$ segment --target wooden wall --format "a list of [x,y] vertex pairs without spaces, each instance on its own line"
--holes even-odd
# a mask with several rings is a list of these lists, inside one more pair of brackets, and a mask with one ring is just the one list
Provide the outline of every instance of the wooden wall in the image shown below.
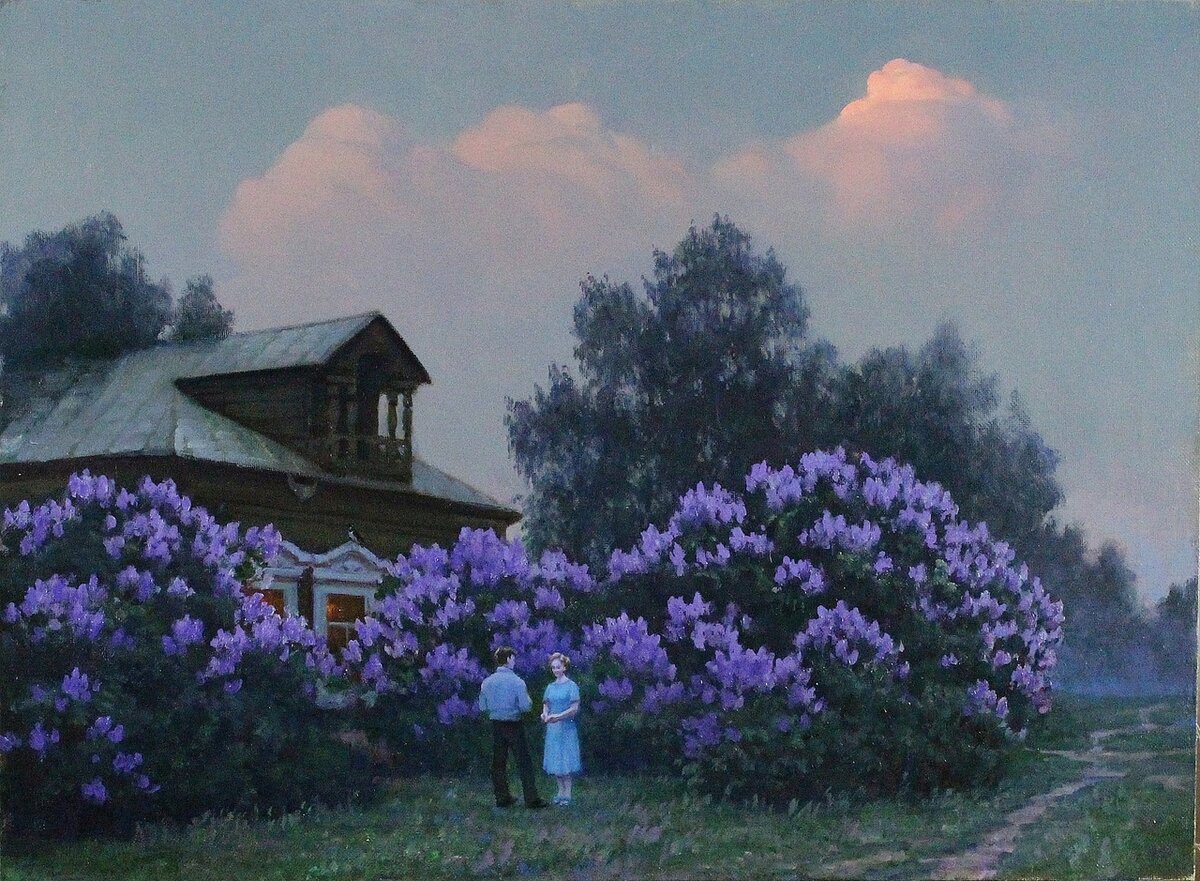
[[104,473],[131,487],[146,473],[157,479],[172,477],[182,491],[223,521],[237,520],[245,526],[273,523],[288,540],[309,551],[323,552],[346,542],[350,525],[357,529],[368,549],[385,558],[406,550],[414,543],[452,545],[462,527],[491,528],[501,535],[515,519],[511,513],[430,498],[408,491],[320,482],[311,499],[301,499],[282,474],[168,457],[113,458],[30,466],[0,465],[0,505],[11,506],[26,498],[34,502],[63,495],[69,474],[88,466],[93,474]]

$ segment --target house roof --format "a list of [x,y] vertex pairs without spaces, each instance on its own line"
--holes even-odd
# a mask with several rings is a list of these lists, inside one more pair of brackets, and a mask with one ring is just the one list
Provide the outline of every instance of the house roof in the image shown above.
[[187,350],[188,366],[176,378],[195,378],[247,372],[315,366],[326,363],[348,342],[375,320],[380,319],[394,336],[405,353],[411,357],[424,382],[429,383],[428,373],[400,336],[377,310],[353,316],[270,329],[237,333],[218,341],[200,341],[175,345],[177,351]]
[[118,456],[173,456],[380,488],[406,490],[440,499],[514,513],[511,508],[414,456],[412,483],[331,474],[295,450],[205,407],[177,388],[176,379],[323,364],[381,313],[374,312],[343,319],[232,335],[224,340],[158,344],[107,362],[77,363],[30,379],[0,409],[0,465]]

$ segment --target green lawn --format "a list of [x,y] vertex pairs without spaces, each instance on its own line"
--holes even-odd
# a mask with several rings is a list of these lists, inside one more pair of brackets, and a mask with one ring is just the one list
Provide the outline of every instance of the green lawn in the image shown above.
[[[484,778],[402,780],[375,804],[339,810],[314,809],[272,819],[210,818],[180,830],[146,829],[128,842],[78,842],[5,857],[1,874],[5,881],[92,879],[239,879],[360,879],[513,877],[786,878],[804,877],[927,878],[934,860],[967,849],[1033,796],[1081,776],[1080,760],[1023,750],[1007,782],[996,789],[967,795],[943,794],[921,802],[890,800],[862,804],[838,799],[776,812],[760,806],[732,806],[689,797],[676,779],[586,778],[578,783],[575,806],[535,812],[491,807],[489,785]],[[1105,781],[1060,802],[1020,839],[1018,850],[1000,866],[1002,876],[1074,878],[1185,874],[1191,869],[1191,756],[1177,755],[1126,764],[1127,778]],[[1075,702],[1075,712],[1105,726],[1137,723],[1137,708]],[[1191,713],[1181,703],[1172,719]],[[1140,749],[1134,736],[1127,748]],[[1190,786],[1179,789],[1181,774]]]

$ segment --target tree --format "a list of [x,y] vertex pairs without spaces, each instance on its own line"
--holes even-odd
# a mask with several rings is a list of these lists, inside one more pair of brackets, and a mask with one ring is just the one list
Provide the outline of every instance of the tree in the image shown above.
[[167,281],[153,282],[146,276],[142,252],[125,244],[126,237],[119,221],[111,213],[102,213],[54,233],[32,232],[26,238],[24,248],[0,247],[0,290],[5,314],[0,319],[0,351],[9,367],[36,367],[51,364],[67,356],[110,357],[153,344],[171,317],[171,298]]
[[944,323],[915,355],[903,346],[870,352],[855,365],[840,372],[834,393],[832,418],[825,430],[824,443],[843,443],[881,458],[891,456],[913,465],[919,473],[948,487],[968,519],[986,522],[993,533],[1016,544],[1023,551],[1038,534],[1047,514],[1063,499],[1054,475],[1058,458],[1037,433],[1015,392],[1006,413],[999,410],[998,378],[980,371],[977,352],[966,345],[954,324]]
[[800,289],[786,281],[786,271],[772,252],[757,253],[749,236],[727,218],[716,217],[708,227],[693,228],[671,254],[655,250],[653,272],[640,297],[631,286],[589,276],[581,284],[581,297],[573,312],[579,380],[557,365],[550,368],[548,388],[536,387],[532,400],[509,401],[506,423],[517,469],[532,484],[525,511],[526,537],[535,549],[558,545],[572,555],[596,564],[614,547],[628,545],[649,522],[662,522],[670,513],[681,491],[701,480],[739,487],[750,464],[760,461],[782,462],[814,445],[812,414],[821,410],[821,394],[834,362],[833,348],[807,342],[808,309]]
[[1183,584],[1171,584],[1167,595],[1155,606],[1155,662],[1161,681],[1173,682],[1191,687],[1195,685],[1197,601],[1197,578],[1193,577]]
[[953,325],[944,323],[915,355],[904,346],[872,351],[853,366],[841,366],[832,345],[807,338],[808,308],[772,252],[755,254],[748,236],[727,219],[717,218],[709,228],[692,230],[671,256],[656,250],[653,276],[641,298],[628,286],[588,277],[574,315],[579,381],[559,367],[552,368],[548,389],[536,389],[532,401],[509,402],[508,425],[511,450],[519,472],[532,484],[526,504],[526,537],[536,548],[559,544],[580,558],[596,561],[605,549],[630,543],[641,523],[661,521],[680,492],[701,479],[735,487],[750,464],[765,460],[778,466],[813,448],[838,445],[907,462],[954,493],[968,519],[987,522],[993,533],[1025,549],[1062,496],[1054,475],[1058,458],[1033,427],[1017,396],[1001,412],[997,377],[980,371],[977,353],[967,346]]
[[69,357],[110,358],[155,344],[174,318],[173,338],[179,340],[227,336],[234,316],[217,302],[210,277],[202,276],[190,281],[175,313],[168,280],[150,281],[145,271],[145,258],[140,250],[129,246],[120,221],[112,213],[104,212],[52,233],[31,231],[22,247],[0,244],[0,354],[8,368],[46,369]]
[[1051,516],[1036,537],[1028,543],[1031,550],[1027,561],[1032,570],[1038,573],[1051,591],[1064,602],[1066,637],[1063,650],[1062,678],[1077,686],[1097,681],[1125,678],[1140,672],[1135,669],[1144,659],[1148,623],[1137,599],[1134,575],[1120,546],[1108,540],[1097,551],[1090,548],[1081,529],[1073,525],[1063,527]]
[[174,341],[186,341],[202,339],[223,339],[231,333],[234,317],[233,312],[224,308],[217,299],[213,290],[213,281],[210,276],[204,275],[188,281],[184,294],[179,300],[170,336]]

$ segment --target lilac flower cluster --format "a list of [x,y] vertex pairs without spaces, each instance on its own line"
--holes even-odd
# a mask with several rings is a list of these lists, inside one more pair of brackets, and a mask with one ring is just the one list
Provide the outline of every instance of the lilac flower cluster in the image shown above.
[[21,555],[28,556],[43,547],[49,539],[62,537],[67,523],[78,518],[78,512],[70,497],[61,501],[52,499],[33,509],[27,500],[20,503],[17,508],[6,510],[3,517],[3,533],[12,531],[22,533],[18,545]]
[[967,699],[964,706],[964,715],[972,716],[990,712],[1002,720],[1008,715],[1008,699],[997,694],[986,680],[981,679],[967,690]]
[[674,679],[676,671],[661,643],[663,639],[657,634],[650,634],[646,620],[642,618],[632,620],[623,611],[619,616],[608,618],[599,623],[583,626],[583,659],[593,661],[602,654],[612,658],[628,673],[653,681],[669,681]]
[[94,575],[88,581],[72,586],[62,575],[53,575],[46,579],[37,579],[27,591],[19,606],[12,602],[8,603],[2,616],[3,622],[27,633],[31,643],[40,643],[52,634],[61,633],[73,639],[94,642],[99,638],[107,623],[105,606],[109,593]]
[[794,560],[786,555],[775,571],[774,578],[775,586],[772,591],[778,592],[785,586],[793,582],[798,582],[800,590],[807,596],[813,596],[825,592],[827,585],[824,573],[820,567],[804,559]]
[[743,736],[743,727],[739,719],[749,711],[748,700],[766,701],[774,707],[774,726],[777,731],[786,732],[794,728],[807,729],[827,705],[812,685],[812,670],[805,664],[801,652],[779,657],[764,647],[753,650],[744,647],[734,639],[726,648],[716,650],[705,664],[703,673],[693,675],[686,693],[681,692],[676,701],[699,710],[680,719],[683,756],[695,760],[722,742],[739,743]]
[[[682,497],[678,508],[663,532],[651,523],[641,535],[639,544],[630,550],[613,549],[608,562],[608,583],[633,575],[642,574],[667,564],[676,576],[682,576],[690,570],[727,567],[736,557],[765,557],[773,551],[775,545],[764,532],[747,532],[741,525],[747,514],[745,503],[735,494],[716,484],[710,490],[701,482]],[[685,540],[695,548],[690,554],[684,547]],[[722,533],[718,539],[712,533]]]
[[816,616],[809,623],[806,629],[795,637],[796,647],[802,651],[823,651],[847,666],[852,667],[859,663],[880,665],[892,671],[897,678],[906,678],[910,671],[910,663],[900,660],[904,647],[883,631],[877,621],[870,621],[856,608],[849,608],[840,599],[833,609],[819,605]]
[[711,490],[707,489],[703,483],[698,483],[696,487],[687,491],[681,498],[678,506],[669,523],[670,531],[681,532],[691,528],[742,523],[746,516],[746,507],[743,501],[736,495],[715,484]]
[[440,644],[425,656],[424,663],[419,672],[422,682],[434,694],[445,696],[457,694],[462,682],[480,682],[486,674],[481,664],[471,656],[466,648],[455,649],[447,644]]

